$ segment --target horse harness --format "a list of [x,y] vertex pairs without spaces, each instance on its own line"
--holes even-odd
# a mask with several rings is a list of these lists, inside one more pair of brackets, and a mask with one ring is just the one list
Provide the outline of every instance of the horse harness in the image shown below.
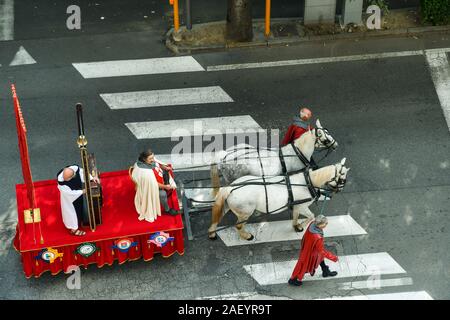
[[[304,164],[304,168],[288,172],[286,166],[283,153],[281,148],[279,148],[279,156],[282,168],[282,171],[287,188],[288,194],[288,201],[287,206],[292,219],[292,214],[293,206],[312,201],[317,201],[322,194],[320,188],[315,188],[311,180],[309,169],[317,170],[317,166],[313,161],[309,161],[299,149],[292,142],[290,143],[299,160]],[[307,187],[310,193],[310,197],[302,200],[294,200],[292,188],[292,184],[290,180],[290,176],[299,173],[303,173]],[[273,183],[266,182],[264,167],[261,160],[260,150],[258,146],[257,152],[262,174],[261,178],[263,182],[256,182],[258,181],[251,182],[247,181],[243,184],[237,185],[232,189],[230,193],[242,187],[249,185],[263,185],[265,193],[266,212],[269,213],[267,185],[272,184],[279,184],[283,182],[281,181]],[[334,181],[339,185],[340,185],[339,181]],[[274,211],[280,210],[278,208]]]

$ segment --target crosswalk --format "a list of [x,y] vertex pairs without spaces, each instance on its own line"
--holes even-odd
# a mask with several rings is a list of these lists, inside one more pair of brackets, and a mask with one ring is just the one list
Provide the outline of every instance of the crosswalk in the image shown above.
[[[357,289],[360,294],[363,289],[401,288],[414,285],[412,278],[406,277],[407,272],[387,251],[340,256],[337,263],[329,262],[330,269],[338,271],[338,275],[330,280],[337,282],[337,292],[350,293]],[[124,92],[100,93],[99,96],[111,111],[160,107],[165,108],[181,108],[194,105],[209,110],[217,104],[227,103],[232,107],[235,99],[220,86],[205,83],[204,87],[168,88],[161,90],[152,90]],[[137,122],[126,122],[122,124],[128,128],[132,136],[139,140],[198,136],[212,134],[223,134],[235,130],[264,130],[250,115],[240,115],[222,117],[148,120],[136,118]],[[180,57],[111,61],[103,61],[72,64],[84,79],[137,76],[142,75],[151,75],[234,70],[225,66],[205,68],[191,56]],[[226,247],[255,246],[284,242],[298,243],[304,233],[295,233],[290,220],[250,223],[245,228],[255,236],[254,241],[244,241],[239,238],[233,227],[218,232],[219,237]],[[287,286],[287,282],[295,265],[297,256],[291,260],[267,262],[243,265],[243,270],[260,286],[266,289],[270,287],[283,284]],[[215,159],[214,152],[194,152],[179,154],[157,154],[159,160],[172,163],[177,170],[192,171],[206,169]],[[348,213],[329,217],[329,224],[325,231],[325,238],[365,236],[368,232]],[[357,295],[343,294],[330,297],[324,293],[325,299],[381,299],[433,299],[426,291],[410,291],[378,294],[377,290],[377,294]],[[202,297],[200,299],[242,299],[246,300],[261,299],[288,299],[283,296],[261,294],[255,291],[225,294],[220,296]],[[201,201],[210,201],[215,199],[211,189],[194,188],[185,190],[186,197]],[[324,280],[320,270],[313,276],[305,275],[304,282]],[[365,59],[380,58],[379,55],[363,57]],[[259,65],[249,65],[248,67],[259,67]],[[418,54],[414,52],[408,54]]]

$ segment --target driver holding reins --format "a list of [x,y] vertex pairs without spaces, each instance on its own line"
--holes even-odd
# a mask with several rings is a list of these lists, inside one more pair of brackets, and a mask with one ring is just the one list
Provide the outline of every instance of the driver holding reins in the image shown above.
[[292,142],[300,137],[304,133],[312,129],[312,127],[310,124],[310,120],[312,116],[312,112],[308,108],[304,107],[300,109],[299,115],[296,115],[293,119],[293,123],[289,126],[287,131],[281,143],[281,146],[284,146]]

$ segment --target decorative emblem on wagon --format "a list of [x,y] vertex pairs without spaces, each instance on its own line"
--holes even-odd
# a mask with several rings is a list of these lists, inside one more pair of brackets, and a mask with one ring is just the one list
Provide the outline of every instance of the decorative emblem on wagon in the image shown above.
[[57,258],[61,258],[63,257],[63,253],[59,253],[57,250],[50,247],[49,248],[43,249],[39,252],[38,256],[34,257],[37,259],[40,259],[48,263],[53,263]]
[[87,258],[94,254],[99,248],[93,243],[84,243],[80,245],[79,245],[76,250],[76,253],[86,258]]
[[171,236],[167,233],[163,232],[155,232],[157,233],[152,234],[147,242],[149,243],[153,243],[159,247],[163,247],[164,246],[169,242],[174,241],[174,237],[169,237]]
[[129,251],[130,248],[135,247],[137,246],[138,242],[134,242],[132,238],[125,238],[117,240],[113,243],[115,243],[115,245],[111,247],[125,253]]

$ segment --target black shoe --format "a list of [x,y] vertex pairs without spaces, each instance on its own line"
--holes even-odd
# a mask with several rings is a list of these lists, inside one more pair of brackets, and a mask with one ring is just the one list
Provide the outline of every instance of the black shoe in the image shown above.
[[333,277],[337,275],[338,273],[335,271],[330,271],[328,267],[327,269],[323,270],[322,276],[325,278],[328,277]]
[[300,281],[296,278],[294,279],[289,279],[288,284],[296,286],[300,286],[302,285],[302,281]]
[[180,212],[171,208],[170,208],[168,212],[167,213],[171,215],[178,215]]

